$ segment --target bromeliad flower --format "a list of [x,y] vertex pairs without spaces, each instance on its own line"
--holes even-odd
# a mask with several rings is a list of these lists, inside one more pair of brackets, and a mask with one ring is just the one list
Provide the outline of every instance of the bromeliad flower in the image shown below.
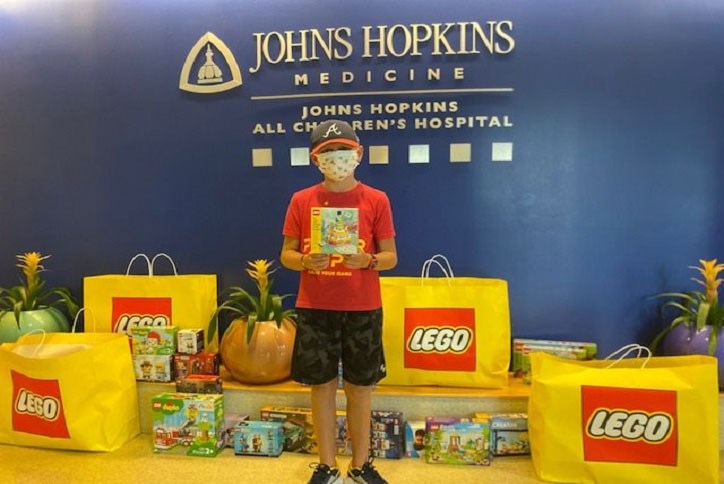
[[269,321],[275,321],[278,327],[281,327],[282,321],[286,318],[293,317],[295,313],[291,310],[284,310],[282,304],[283,300],[291,295],[283,295],[269,294],[273,283],[269,276],[278,269],[270,270],[274,262],[263,259],[247,262],[250,267],[245,270],[256,283],[259,293],[258,297],[251,294],[241,287],[232,287],[226,290],[228,294],[219,305],[210,320],[207,341],[211,341],[216,332],[218,323],[217,318],[220,312],[225,311],[230,312],[247,320],[247,342],[251,341],[256,322]]
[[724,269],[724,264],[717,264],[717,259],[710,260],[700,260],[701,267],[689,266],[689,268],[697,270],[704,277],[704,281],[694,278],[691,279],[705,287],[706,291],[706,300],[710,303],[715,305],[718,301],[718,289],[722,281],[721,279],[717,279],[718,274]]
[[20,328],[20,312],[61,305],[65,307],[72,319],[80,309],[67,288],[60,287],[43,292],[45,282],[40,278],[40,273],[45,271],[42,261],[49,259],[50,255],[44,256],[38,252],[29,252],[15,256],[20,263],[16,265],[22,272],[25,277],[23,284],[8,288],[0,288],[0,318],[7,312],[13,312],[17,323]]

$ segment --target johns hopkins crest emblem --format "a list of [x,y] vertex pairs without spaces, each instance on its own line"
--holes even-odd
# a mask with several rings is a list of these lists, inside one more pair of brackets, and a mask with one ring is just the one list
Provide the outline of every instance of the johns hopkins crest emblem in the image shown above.
[[233,54],[224,42],[211,32],[206,32],[195,44],[189,52],[183,66],[179,81],[179,88],[185,91],[205,94],[223,92],[234,88],[242,84],[241,73]]

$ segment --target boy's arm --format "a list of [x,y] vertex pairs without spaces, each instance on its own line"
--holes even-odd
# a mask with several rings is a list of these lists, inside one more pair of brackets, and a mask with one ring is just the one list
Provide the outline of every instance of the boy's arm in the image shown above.
[[378,261],[375,269],[379,271],[392,269],[396,266],[398,261],[396,249],[395,237],[377,240],[377,245],[378,251],[375,255]]
[[288,236],[284,236],[283,245],[280,257],[280,260],[283,266],[289,269],[297,271],[301,271],[305,269],[302,263],[303,254],[300,251],[300,240],[297,238]]
[[300,240],[294,237],[284,236],[284,240],[280,260],[283,266],[289,269],[297,271],[312,270],[318,271],[326,269],[329,265],[330,258],[328,254],[303,254],[300,250]]

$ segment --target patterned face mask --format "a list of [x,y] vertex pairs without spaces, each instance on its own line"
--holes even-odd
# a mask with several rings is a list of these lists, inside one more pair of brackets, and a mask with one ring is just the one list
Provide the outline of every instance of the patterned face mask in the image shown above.
[[359,164],[358,159],[358,154],[357,150],[338,150],[317,154],[318,167],[321,173],[326,177],[337,182],[343,180],[352,174]]

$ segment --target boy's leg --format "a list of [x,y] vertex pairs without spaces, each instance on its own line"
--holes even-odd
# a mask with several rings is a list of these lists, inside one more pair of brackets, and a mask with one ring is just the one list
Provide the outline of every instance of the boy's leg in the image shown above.
[[347,423],[351,438],[352,448],[352,460],[351,467],[360,467],[369,460],[371,410],[371,400],[372,386],[363,386],[355,385],[345,381],[344,388],[347,404]]
[[312,385],[311,391],[312,414],[317,442],[318,447],[319,461],[321,464],[325,464],[331,467],[336,467],[336,394],[338,382],[336,378],[326,383],[319,385]]

